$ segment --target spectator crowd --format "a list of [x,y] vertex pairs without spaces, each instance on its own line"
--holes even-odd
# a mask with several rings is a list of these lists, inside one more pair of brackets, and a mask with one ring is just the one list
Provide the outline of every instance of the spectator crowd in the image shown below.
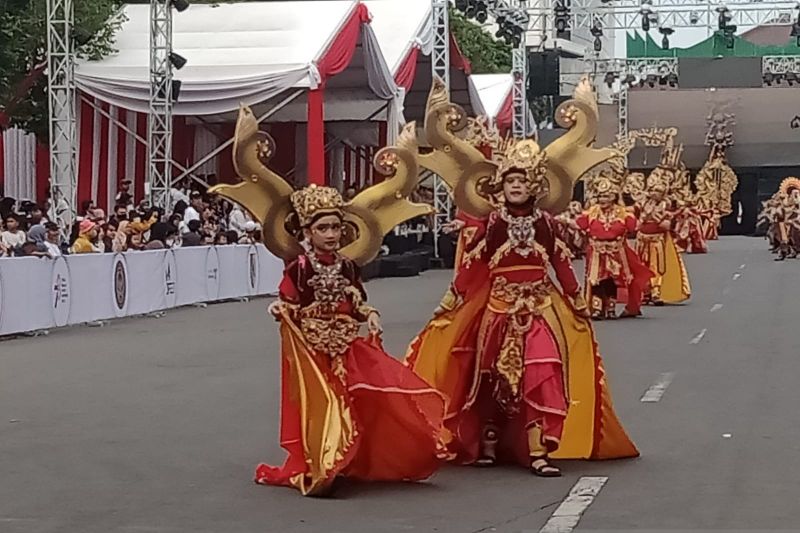
[[77,218],[68,235],[64,235],[55,221],[49,201],[40,206],[28,201],[18,202],[14,199],[0,196],[0,257],[12,257],[27,256],[53,258],[66,254],[105,253],[210,245],[253,244],[261,241],[260,228],[241,207],[218,197],[210,197],[198,190],[187,188],[172,190],[172,212],[166,213],[144,200],[135,205],[130,191],[130,182],[124,181],[120,186],[113,211],[107,214],[90,201],[83,202]]

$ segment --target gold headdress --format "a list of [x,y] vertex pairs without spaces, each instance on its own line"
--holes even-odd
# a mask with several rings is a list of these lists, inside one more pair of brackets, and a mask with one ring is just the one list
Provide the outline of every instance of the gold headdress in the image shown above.
[[600,196],[604,194],[613,194],[617,197],[622,191],[623,186],[622,179],[623,177],[610,168],[605,168],[598,171],[594,172],[585,178],[587,196],[590,202],[596,200]]
[[343,214],[342,209],[344,205],[343,198],[337,190],[329,187],[319,186],[313,184],[305,188],[292,193],[290,197],[291,202],[301,227],[306,227],[311,223],[315,216],[323,214],[336,214],[343,218]]
[[586,79],[579,84],[573,99],[562,103],[556,111],[556,121],[568,131],[542,151],[533,140],[518,141],[510,140],[501,141],[496,135],[492,143],[492,157],[487,157],[476,144],[486,144],[482,138],[481,143],[471,142],[476,122],[468,119],[463,109],[452,103],[441,80],[435,78],[426,109],[425,132],[428,141],[434,152],[420,156],[421,165],[442,177],[452,189],[456,204],[466,213],[472,216],[482,217],[494,210],[492,200],[504,171],[512,168],[523,170],[531,179],[532,192],[537,193],[537,205],[541,208],[556,213],[563,211],[571,200],[574,184],[589,170],[618,154],[616,150],[591,148],[596,135],[598,116],[594,94]]
[[793,177],[787,177],[782,181],[780,186],[779,191],[783,196],[787,196],[791,195],[793,191],[800,191],[800,179]]
[[429,214],[433,211],[429,205],[411,203],[407,198],[418,184],[419,175],[416,157],[417,147],[414,131],[415,123],[409,123],[399,137],[396,146],[381,149],[374,158],[375,169],[387,177],[384,181],[361,192],[352,201],[345,203],[338,194],[330,188],[314,186],[295,192],[290,184],[266,165],[275,152],[274,142],[268,134],[259,131],[257,121],[250,108],[242,107],[237,121],[234,144],[234,166],[243,183],[235,185],[216,185],[209,191],[226,197],[247,209],[262,226],[264,243],[272,253],[288,261],[302,252],[297,233],[291,231],[291,220],[295,215],[302,226],[319,212],[341,212],[346,228],[346,241],[340,253],[358,264],[366,264],[378,254],[384,235],[393,228],[409,219]]
[[646,180],[646,187],[648,191],[657,191],[666,193],[669,189],[669,179],[664,169],[660,167],[655,167]]

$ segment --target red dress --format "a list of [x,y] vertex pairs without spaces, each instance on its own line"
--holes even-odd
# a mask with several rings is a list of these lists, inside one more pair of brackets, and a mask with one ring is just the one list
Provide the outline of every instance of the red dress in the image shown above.
[[365,304],[366,297],[356,266],[349,260],[332,255],[313,257],[302,255],[287,267],[280,285],[280,299],[287,304],[281,315],[282,359],[281,445],[289,453],[283,466],[258,465],[255,477],[256,483],[291,486],[306,494],[325,493],[337,476],[369,480],[419,480],[427,478],[440,466],[443,449],[440,441],[445,407],[445,398],[406,367],[383,351],[378,338],[359,338],[359,326],[373,310]]
[[[548,213],[528,211],[494,213],[474,230],[463,252],[451,290],[441,303],[446,312],[434,318],[410,346],[407,361],[414,370],[449,397],[446,427],[454,434],[450,449],[460,463],[469,464],[479,459],[487,421],[499,422],[497,457],[530,466],[529,428],[538,427],[543,443],[555,458],[592,458],[629,457],[639,454],[614,415],[590,321],[577,315],[572,302],[579,294],[579,285],[571,266],[570,253],[556,233],[556,226]],[[547,270],[552,267],[563,291],[553,283]]]
[[627,289],[627,310],[633,314],[640,314],[643,292],[654,275],[641,261],[636,253],[627,243],[627,236],[637,230],[637,221],[635,216],[622,206],[614,206],[605,211],[598,206],[593,206],[577,219],[578,226],[588,234],[589,240],[586,253],[585,286],[587,293],[587,302],[592,302],[592,290],[606,280],[612,280],[616,287]]

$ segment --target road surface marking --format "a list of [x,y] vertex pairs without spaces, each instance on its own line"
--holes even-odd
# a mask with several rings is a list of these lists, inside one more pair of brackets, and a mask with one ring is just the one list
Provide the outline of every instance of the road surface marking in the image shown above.
[[699,344],[705,336],[707,334],[707,330],[708,329],[704,328],[690,341],[690,344],[695,345]]
[[739,269],[742,270],[744,270],[746,268],[746,264],[741,264],[743,265],[740,265]]
[[581,477],[572,488],[568,496],[564,499],[538,533],[571,533],[578,524],[582,515],[593,502],[595,498],[607,481],[609,477]]
[[716,303],[709,311],[713,313],[723,308],[723,304]]
[[654,403],[659,402],[668,387],[674,379],[675,373],[673,372],[669,372],[665,373],[662,373],[657,381],[645,392],[640,401],[644,403]]
[[734,274],[732,278],[734,281],[739,279],[741,276],[741,274],[742,273],[738,272]]

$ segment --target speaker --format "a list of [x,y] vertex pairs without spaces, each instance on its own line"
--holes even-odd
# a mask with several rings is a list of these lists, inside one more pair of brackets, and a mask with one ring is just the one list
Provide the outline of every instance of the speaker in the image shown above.
[[534,52],[529,55],[529,66],[528,95],[533,97],[546,96],[555,96],[559,94],[560,90],[560,78],[559,55],[558,51],[546,51],[544,52]]

